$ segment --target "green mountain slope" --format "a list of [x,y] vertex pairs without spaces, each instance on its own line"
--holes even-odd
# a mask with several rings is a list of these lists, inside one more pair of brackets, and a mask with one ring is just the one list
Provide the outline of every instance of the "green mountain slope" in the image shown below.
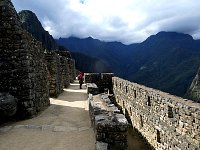
[[82,39],[72,37],[70,38],[61,38],[57,40],[56,39],[57,43],[69,48],[75,52],[77,52],[89,55],[98,58],[107,63],[116,75],[125,79],[158,89],[180,96],[183,96],[186,92],[200,65],[200,40],[194,40],[190,35],[181,33],[171,32],[159,32],[158,34],[148,37],[144,42],[135,44],[127,45],[117,42],[105,42],[90,38]]

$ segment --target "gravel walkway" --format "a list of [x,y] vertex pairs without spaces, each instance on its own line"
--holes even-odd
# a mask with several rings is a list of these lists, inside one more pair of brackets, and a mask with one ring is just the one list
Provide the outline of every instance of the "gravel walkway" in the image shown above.
[[93,129],[91,128],[89,116],[88,111],[87,96],[85,87],[83,84],[83,89],[80,90],[77,80],[67,88],[58,98],[54,99],[50,98],[51,106],[36,117],[31,119],[16,122],[0,128],[0,150],[95,150],[95,139]]

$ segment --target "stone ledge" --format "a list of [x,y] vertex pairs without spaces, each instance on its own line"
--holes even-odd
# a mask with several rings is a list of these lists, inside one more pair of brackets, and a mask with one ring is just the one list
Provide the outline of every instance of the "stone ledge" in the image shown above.
[[[109,144],[108,145],[108,149],[118,148],[121,149],[126,150],[128,145],[127,144],[127,138],[128,122],[124,115],[120,114],[120,110],[111,102],[107,94],[100,94],[93,96],[89,95],[89,111],[91,119],[92,126],[93,126],[96,137],[97,142],[101,142]],[[103,143],[99,144],[100,145]]]
[[108,148],[108,144],[106,143],[97,141],[95,145],[96,149],[97,150],[107,150]]
[[99,89],[95,83],[88,83],[86,84],[87,88],[87,94],[91,94],[95,95],[99,94]]

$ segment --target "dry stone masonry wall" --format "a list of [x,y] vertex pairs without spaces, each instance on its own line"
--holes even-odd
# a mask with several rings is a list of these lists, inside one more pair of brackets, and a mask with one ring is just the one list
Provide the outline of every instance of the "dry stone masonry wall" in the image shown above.
[[178,97],[150,88],[115,77],[113,79],[113,88],[116,100],[116,101],[123,109],[125,113],[129,116],[133,126],[142,134],[155,149],[162,150],[200,150],[200,104],[195,102]]
[[68,62],[70,74],[70,82],[73,82],[75,80],[76,76],[75,64],[75,60],[73,59],[68,59]]
[[69,85],[70,81],[72,82],[75,77],[75,63],[68,52],[47,52],[42,48],[42,44],[34,39],[31,34],[22,29],[21,23],[12,3],[11,0],[0,0],[0,17],[1,15],[0,24],[0,80],[0,112],[6,115],[0,116],[2,121],[2,117],[9,117],[17,114],[20,118],[31,117],[35,115],[42,110],[46,108],[50,104],[49,97],[49,90],[51,95],[56,96],[61,93],[62,90]]
[[68,57],[68,52],[60,52],[56,51],[58,52],[48,52],[45,54],[47,63],[48,72],[49,86],[49,90],[50,96],[55,97],[57,97],[61,92],[62,94],[63,88],[64,88],[69,86],[70,82],[73,82],[75,77],[74,71],[75,72],[74,64],[74,60]]
[[84,74],[85,78],[85,83],[95,83],[99,89],[99,91],[100,93],[105,92],[106,89],[109,90],[110,94],[111,93],[113,92],[112,88],[113,90],[112,83],[112,77],[115,75],[112,73],[86,73]]
[[[62,77],[63,85],[64,87],[68,87],[70,83],[70,81],[72,78],[75,79],[75,63],[71,57],[70,53],[67,51],[56,51],[57,54],[61,56],[60,60],[62,71]],[[69,65],[71,64],[70,63],[70,62],[74,64]],[[70,60],[71,60],[73,61],[69,61]],[[70,69],[70,66],[71,66],[71,68]],[[72,69],[73,70],[69,70],[71,69]],[[71,82],[73,82],[72,80]],[[74,77],[71,77],[72,76]]]
[[61,83],[62,82],[60,66],[60,57],[56,54],[58,53],[53,52],[49,52],[47,53],[46,54],[46,58],[48,71],[49,87],[49,92],[50,96],[55,97],[56,97],[62,92]]
[[34,39],[31,35],[24,31],[21,27],[21,23],[13,6],[10,0],[1,0],[0,3],[1,20],[0,21],[0,80],[0,92],[5,92],[9,93],[18,99],[18,113],[24,116],[31,116],[42,110],[49,105],[49,97],[47,81],[47,70],[43,52],[42,45]]
[[103,94],[103,93],[98,95],[92,96],[90,93],[89,98],[89,111],[92,124],[92,125],[94,129],[96,140],[96,150],[126,150],[128,145],[127,144],[127,138],[128,122],[124,115],[120,114],[120,110],[114,105],[110,99],[109,100],[108,94]]

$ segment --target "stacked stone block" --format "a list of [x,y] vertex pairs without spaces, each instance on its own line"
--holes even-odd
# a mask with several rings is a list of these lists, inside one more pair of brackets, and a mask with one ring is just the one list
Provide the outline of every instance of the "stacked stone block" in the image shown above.
[[47,69],[41,43],[37,42],[32,36],[21,28],[21,23],[15,10],[10,0],[1,0],[0,5],[0,17],[1,15],[0,24],[0,79],[0,92],[4,92],[9,93],[13,96],[18,99],[18,114],[22,117],[30,117],[36,114],[45,108],[49,105],[49,101],[48,96],[49,96],[48,89]]
[[130,117],[132,124],[148,141],[155,149],[161,150],[196,150],[200,149],[200,104],[189,100],[178,97],[150,88],[115,77],[113,79],[113,86],[116,102],[123,108],[124,112]]
[[115,149],[116,150],[126,150],[127,148],[127,136],[128,122],[124,115],[120,114],[120,110],[116,107],[112,103],[106,94],[101,94],[94,96],[90,95],[89,98],[89,109],[92,125],[93,126],[96,138],[96,149],[102,149],[99,147],[103,147],[106,150],[106,149],[111,150]]
[[18,100],[13,96],[8,93],[0,93],[0,116],[1,120],[0,118],[0,123],[4,121],[5,120],[9,119],[9,118],[14,116],[16,114],[17,110],[17,104]]
[[60,63],[60,57],[57,53],[53,52],[49,52],[45,54],[46,56],[47,65],[48,71],[49,89],[49,93],[51,97],[58,97],[58,96],[62,91],[63,90],[62,85],[62,76],[61,72],[62,74]]
[[71,83],[75,80],[76,76],[75,62],[75,60],[73,59],[68,58],[68,62],[70,73],[70,81]]
[[84,75],[84,79],[85,83],[94,83],[98,85],[101,83],[99,83],[101,78],[101,74],[99,73],[85,73]]
[[85,78],[85,83],[94,83],[98,86],[100,93],[105,92],[106,89],[109,90],[110,93],[113,93],[112,82],[112,77],[115,75],[112,73],[86,73],[84,74]]
[[60,58],[61,75],[62,75],[62,86],[63,88],[67,88],[69,85],[70,84],[69,79],[69,66],[67,64],[67,58],[62,56]]
[[60,60],[62,71],[63,84],[65,88],[69,86],[71,78],[71,75],[70,75],[72,71],[70,71],[70,66],[68,62],[68,59],[71,59],[71,56],[69,52],[67,51],[56,51],[57,54],[61,56],[61,60]]
[[99,89],[95,83],[87,83],[87,94],[90,94],[95,95],[100,94]]

